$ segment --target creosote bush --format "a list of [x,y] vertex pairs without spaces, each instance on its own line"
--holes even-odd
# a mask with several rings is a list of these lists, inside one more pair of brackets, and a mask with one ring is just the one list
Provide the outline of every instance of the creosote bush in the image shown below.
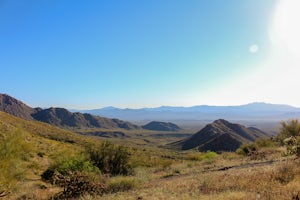
[[116,175],[128,175],[132,174],[133,170],[132,167],[129,162],[130,155],[128,149],[122,146],[116,145],[109,142],[105,141],[98,146],[93,148],[89,148],[88,151],[89,157],[90,155],[91,162],[101,170],[101,172],[115,176]]

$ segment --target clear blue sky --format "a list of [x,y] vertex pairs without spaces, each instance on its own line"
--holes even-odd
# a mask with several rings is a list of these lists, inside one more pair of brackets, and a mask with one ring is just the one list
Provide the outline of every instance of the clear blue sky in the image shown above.
[[[232,104],[246,103],[255,100],[250,98],[235,101],[236,96],[226,97],[221,93],[231,88],[230,84],[240,86],[239,82],[234,82],[237,78],[253,72],[269,57],[272,47],[269,33],[275,10],[278,1],[274,0],[173,0],[84,0],[0,0],[0,67],[1,71],[0,92],[9,94],[32,106],[48,107],[53,106],[72,108],[97,108],[105,106],[134,107],[150,107],[164,105],[177,105],[188,106],[198,104],[231,104],[230,99],[232,97]],[[272,101],[272,98],[261,96],[257,101]]]

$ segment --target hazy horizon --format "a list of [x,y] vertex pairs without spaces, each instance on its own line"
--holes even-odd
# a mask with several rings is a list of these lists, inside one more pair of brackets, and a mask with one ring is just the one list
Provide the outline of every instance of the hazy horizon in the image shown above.
[[300,107],[299,81],[300,67],[300,24],[298,23],[300,2],[296,0],[258,0],[200,1],[194,0],[186,2],[181,0],[147,1],[130,0],[126,1],[75,1],[67,0],[23,1],[11,0],[0,2],[0,24],[2,28],[0,35],[0,67],[2,74],[0,81],[0,93],[6,93],[33,107],[64,107],[70,109],[95,109],[110,106],[122,108],[135,108],[168,106],[223,105],[242,105],[254,102],[265,102],[275,104],[283,104]]

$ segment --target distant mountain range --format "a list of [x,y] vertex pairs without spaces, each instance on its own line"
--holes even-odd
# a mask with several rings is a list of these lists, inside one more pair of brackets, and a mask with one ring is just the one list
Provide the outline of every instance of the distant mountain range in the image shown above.
[[65,128],[98,128],[113,129],[118,128],[130,130],[131,129],[140,129],[140,127],[129,122],[124,121],[116,119],[111,119],[97,116],[89,114],[84,114],[77,112],[73,113],[63,108],[50,108],[46,109],[38,108],[32,108],[28,106],[22,102],[8,95],[4,94],[0,94],[0,111],[2,111],[20,118],[28,120],[35,120],[48,123],[57,126]]
[[161,120],[165,121],[180,120],[214,120],[220,118],[224,118],[230,120],[257,120],[261,119],[266,120],[266,119],[273,120],[284,120],[292,118],[300,118],[300,108],[293,107],[288,105],[272,104],[264,103],[261,102],[257,103],[252,103],[244,105],[238,106],[210,106],[204,105],[188,107],[177,107],[165,106],[154,108],[128,109],[123,109],[112,107],[106,107],[101,109],[87,110],[75,110],[78,112],[89,113],[94,115],[98,115],[111,118],[118,118],[123,120],[138,121],[144,121]]
[[198,132],[191,136],[183,140],[169,144],[169,146],[175,148],[183,150],[187,150],[191,149],[196,148],[200,151],[208,151],[208,150],[217,152],[220,151],[234,151],[241,146],[240,145],[244,143],[253,141],[258,138],[265,137],[269,137],[269,135],[262,131],[256,128],[251,127],[249,128],[239,124],[234,124],[222,119],[213,121],[215,122],[207,125],[202,129]]
[[[102,128],[108,130],[95,130],[87,132],[86,135],[91,135],[105,137],[113,137],[124,138],[129,136],[120,131],[113,129],[124,129],[128,130],[143,129],[159,131],[177,131],[182,129],[175,124],[169,122],[153,121],[141,127],[128,122],[113,118],[102,117],[90,114],[77,112],[71,112],[64,108],[49,108],[45,109],[39,108],[32,108],[20,101],[6,94],[0,94],[0,111],[2,111],[20,118],[32,121],[36,120],[60,127],[75,130],[91,128]],[[278,116],[284,116],[288,114],[296,114],[300,112],[298,108],[284,105],[276,105],[261,103],[255,103],[242,106],[221,107],[203,106],[199,106],[187,108],[181,107],[168,107],[137,109],[128,109],[106,108],[101,110],[112,115],[117,113],[121,114],[125,112],[125,116],[129,116],[133,117],[133,113],[138,114],[134,119],[138,120],[140,116],[165,117],[174,117],[178,119],[185,116],[188,119],[195,117],[216,117],[217,113],[229,116],[253,116],[259,117],[267,116],[271,117]],[[233,124],[223,119],[219,119],[208,125],[195,134],[183,140],[167,145],[173,148],[185,150],[197,148],[201,151],[234,151],[242,144],[256,139],[260,137],[269,137],[266,133],[256,128],[248,128],[242,125],[237,124]]]

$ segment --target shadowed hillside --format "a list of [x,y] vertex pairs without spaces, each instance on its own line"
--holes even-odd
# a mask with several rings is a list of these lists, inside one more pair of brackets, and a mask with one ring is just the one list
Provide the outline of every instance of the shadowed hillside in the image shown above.
[[0,94],[0,110],[9,114],[28,120],[35,120],[45,122],[57,126],[65,128],[97,128],[114,129],[119,128],[128,130],[135,129],[139,129],[140,127],[131,123],[122,120],[106,118],[92,115],[91,114],[73,113],[63,108],[52,108],[46,109],[36,108],[32,108],[28,106],[22,102],[14,98],[4,94]]
[[153,121],[141,127],[148,130],[165,131],[177,131],[181,129],[180,127],[173,123],[167,122],[169,123],[165,122],[163,122]]
[[66,109],[62,108],[48,108],[50,109],[45,109],[32,115],[34,119],[51,124],[56,126],[65,127],[91,128],[104,128],[108,129],[121,128],[129,130],[131,129],[135,129],[139,128],[139,127],[128,122],[122,121],[117,119],[113,119],[105,118],[88,114],[74,113],[70,112]]
[[202,129],[198,132],[192,136],[186,139],[185,139],[169,145],[174,146],[180,149],[185,150],[196,148],[200,151],[209,151],[207,150],[216,151],[235,151],[241,144],[252,141],[260,137],[268,137],[268,135],[262,131],[258,129],[254,128],[248,128],[242,125],[237,124],[233,124],[223,119],[219,119],[210,124],[207,125]]

